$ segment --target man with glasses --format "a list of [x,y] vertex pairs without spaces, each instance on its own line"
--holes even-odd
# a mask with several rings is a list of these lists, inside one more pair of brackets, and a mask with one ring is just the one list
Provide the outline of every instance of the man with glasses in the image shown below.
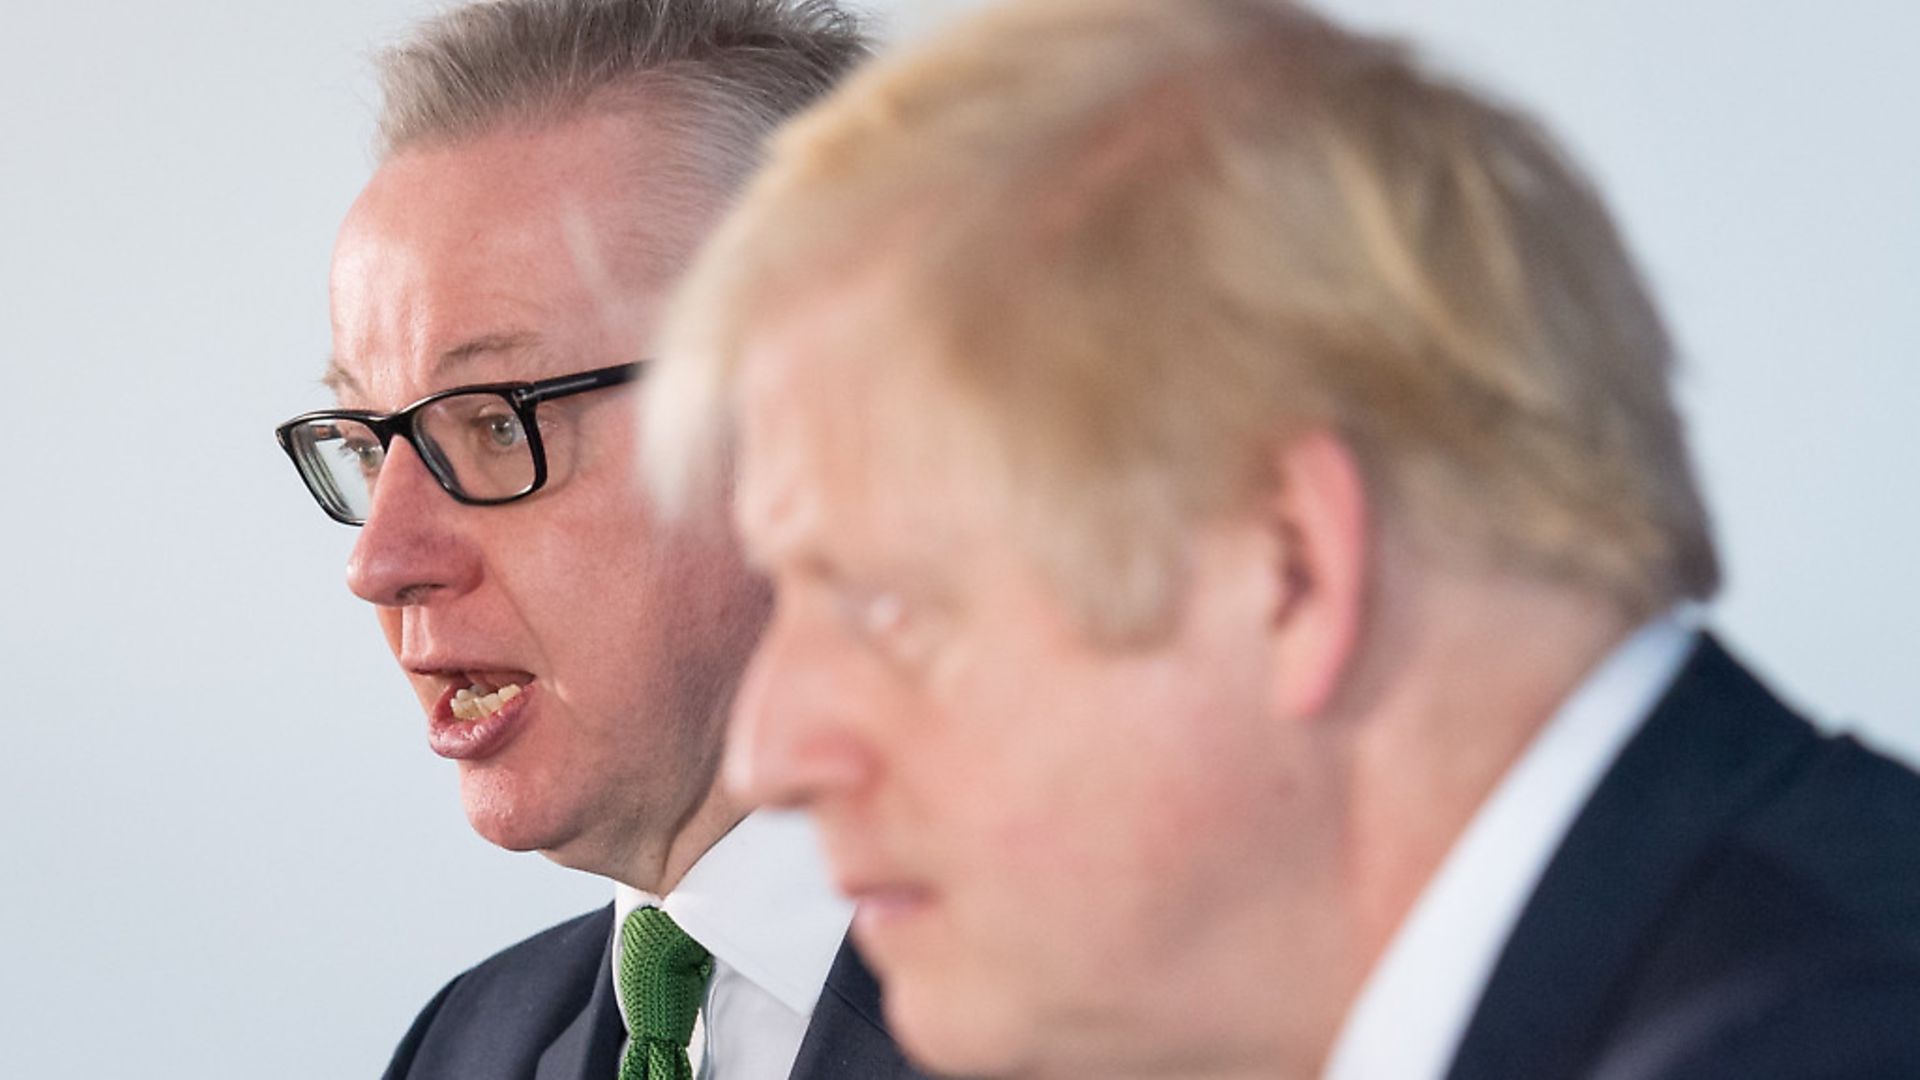
[[278,438],[324,511],[360,531],[347,569],[350,588],[371,604],[426,713],[428,746],[456,763],[467,818],[488,841],[612,879],[617,902],[529,939],[458,977],[428,1005],[395,1053],[389,1077],[773,1080],[911,1076],[879,1026],[874,984],[842,941],[852,910],[831,891],[803,820],[752,813],[715,786],[722,725],[742,663],[767,614],[768,591],[744,571],[722,517],[662,527],[636,486],[632,395],[663,293],[754,160],[762,136],[866,53],[848,17],[821,0],[509,0],[450,10],[384,56],[380,165],[341,229],[331,275],[334,354],[326,379],[341,407],[295,418]]

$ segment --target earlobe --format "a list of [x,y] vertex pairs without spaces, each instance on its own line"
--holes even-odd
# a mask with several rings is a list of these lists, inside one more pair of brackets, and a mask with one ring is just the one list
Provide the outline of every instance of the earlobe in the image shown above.
[[1273,612],[1272,636],[1276,666],[1276,702],[1282,715],[1304,719],[1320,715],[1330,708],[1352,669],[1368,588],[1371,530],[1363,474],[1351,449],[1332,432],[1318,430],[1287,443],[1273,454],[1275,484],[1267,500],[1268,521],[1277,536],[1278,582]]

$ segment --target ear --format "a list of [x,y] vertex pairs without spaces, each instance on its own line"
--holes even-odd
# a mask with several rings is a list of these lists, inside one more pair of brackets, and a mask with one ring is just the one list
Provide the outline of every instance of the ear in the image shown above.
[[1263,509],[1275,539],[1278,582],[1271,622],[1276,672],[1276,703],[1282,715],[1304,719],[1328,710],[1352,667],[1367,598],[1371,541],[1366,494],[1361,468],[1349,447],[1331,432],[1318,430],[1281,446],[1273,455],[1274,485]]

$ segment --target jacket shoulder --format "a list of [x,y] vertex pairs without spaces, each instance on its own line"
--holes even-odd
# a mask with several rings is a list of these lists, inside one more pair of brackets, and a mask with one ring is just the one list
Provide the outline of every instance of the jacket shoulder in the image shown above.
[[1844,736],[1827,736],[1776,794],[1744,821],[1732,839],[1732,848],[1751,860],[1768,864],[1782,879],[1791,879],[1832,906],[1836,915],[1869,935],[1889,938],[1920,950],[1920,775]]
[[[1844,736],[1825,735],[1781,702],[1708,634],[1589,797],[1543,874],[1498,960],[1458,1050],[1450,1076],[1460,1080],[1492,1075],[1598,1076],[1592,1065],[1626,1046],[1661,1046],[1661,1061],[1714,1061],[1725,1034],[1761,1017],[1769,1035],[1805,1029],[1783,1019],[1817,1017],[1825,1008],[1813,984],[1832,987],[1831,998],[1856,1000],[1861,1019],[1896,1014],[1905,1003],[1920,939],[1920,775]],[[1619,1076],[1666,1076],[1661,1071],[1627,1070]],[[1838,1046],[1829,1036],[1812,1045]]]
[[384,1076],[389,1080],[447,1076],[531,1075],[540,1054],[588,1005],[603,966],[612,929],[611,905],[552,926],[500,951],[450,980],[423,1008],[399,1044]]
[[1788,765],[1777,771],[1690,868],[1637,964],[1623,1021],[1616,1027],[1610,1066],[1594,1073],[1604,1077],[1751,1078],[1818,1076],[1912,1076],[1920,1070],[1920,876],[1920,774],[1844,735],[1817,734],[1809,725]]

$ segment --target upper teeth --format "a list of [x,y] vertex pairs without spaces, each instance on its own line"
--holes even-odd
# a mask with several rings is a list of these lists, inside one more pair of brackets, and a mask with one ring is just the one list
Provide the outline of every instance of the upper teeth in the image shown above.
[[517,684],[509,684],[491,692],[479,683],[456,691],[452,701],[451,710],[455,718],[463,720],[476,720],[494,713],[505,703],[520,695],[522,688]]

